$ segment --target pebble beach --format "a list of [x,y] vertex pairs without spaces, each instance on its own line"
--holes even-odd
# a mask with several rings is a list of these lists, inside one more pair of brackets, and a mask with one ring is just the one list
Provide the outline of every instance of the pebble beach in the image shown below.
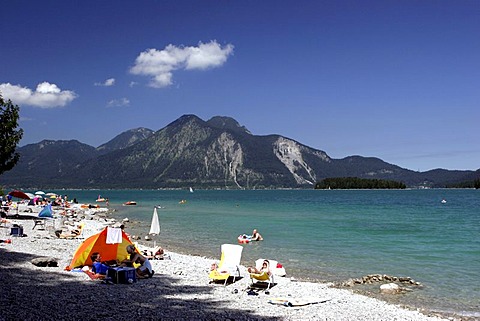
[[[187,255],[166,251],[170,259],[151,261],[155,274],[152,278],[139,280],[132,284],[108,284],[92,280],[84,273],[63,270],[71,261],[73,254],[83,239],[60,239],[44,228],[33,228],[33,221],[21,219],[8,222],[23,225],[25,237],[10,237],[12,243],[0,243],[0,253],[3,261],[0,267],[0,320],[92,320],[96,319],[113,320],[143,319],[150,320],[426,320],[448,320],[439,316],[390,304],[343,289],[334,288],[329,284],[301,282],[289,275],[275,278],[275,284],[269,291],[257,290],[255,295],[248,291],[251,282],[246,267],[241,266],[241,278],[227,285],[211,283],[208,277],[211,264],[219,259]],[[293,307],[269,303],[276,298],[301,300],[306,299],[316,303]],[[59,264],[55,267],[37,267],[30,261],[40,257],[53,257]],[[95,220],[87,220],[85,226],[84,239],[105,227]],[[0,227],[0,234],[4,240],[7,231],[7,227]]]

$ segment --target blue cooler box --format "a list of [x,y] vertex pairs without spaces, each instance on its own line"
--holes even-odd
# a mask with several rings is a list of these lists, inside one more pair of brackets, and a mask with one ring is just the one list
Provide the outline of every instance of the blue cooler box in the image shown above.
[[121,284],[130,284],[136,282],[136,269],[132,267],[113,267],[115,268],[110,268],[107,273],[107,278],[111,279],[114,283]]
[[17,227],[13,227],[11,228],[11,232],[10,234],[14,237],[19,237],[23,236],[23,227],[21,226],[15,226]]

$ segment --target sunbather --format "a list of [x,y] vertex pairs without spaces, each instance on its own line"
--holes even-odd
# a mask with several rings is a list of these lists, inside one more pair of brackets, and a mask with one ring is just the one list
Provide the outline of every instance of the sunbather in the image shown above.
[[59,230],[55,231],[55,235],[60,238],[73,238],[78,237],[81,233],[84,225],[80,224],[74,229],[73,229],[66,233],[63,233],[62,230]]
[[270,266],[270,264],[268,260],[264,260],[260,269],[258,269],[255,267],[250,267],[248,268],[248,272],[252,274],[261,274],[265,272],[269,275],[271,275]]
[[158,246],[153,251],[147,250],[148,249],[143,250],[143,255],[150,260],[163,260],[164,258],[164,251],[162,247]]

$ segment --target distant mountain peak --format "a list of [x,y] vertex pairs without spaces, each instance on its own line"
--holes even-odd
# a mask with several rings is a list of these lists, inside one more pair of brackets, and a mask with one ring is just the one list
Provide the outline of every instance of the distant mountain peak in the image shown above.
[[167,125],[167,127],[176,126],[182,125],[192,121],[205,122],[197,116],[192,114],[185,114],[183,115],[174,121]]
[[118,135],[114,138],[108,142],[98,147],[97,146],[97,150],[103,154],[110,152],[114,150],[123,149],[133,145],[142,140],[151,136],[154,132],[153,130],[142,127],[133,129],[128,130]]
[[241,132],[246,133],[251,135],[251,133],[245,126],[241,126],[236,120],[230,117],[224,116],[215,116],[206,122],[209,124],[209,125],[216,128],[230,130],[236,132]]

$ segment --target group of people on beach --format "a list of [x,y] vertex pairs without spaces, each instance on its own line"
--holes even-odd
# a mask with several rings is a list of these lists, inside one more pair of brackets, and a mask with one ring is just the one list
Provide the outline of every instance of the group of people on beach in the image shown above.
[[0,195],[0,199],[2,212],[8,213],[9,210],[16,209],[18,210],[19,205],[24,204],[30,206],[37,206],[44,207],[48,205],[66,208],[70,208],[74,204],[79,204],[76,198],[69,200],[67,195],[62,196],[58,195],[48,198],[43,195],[37,195],[30,199],[26,199],[19,201],[13,201],[13,197],[9,194],[3,196]]
[[141,265],[136,268],[136,274],[137,278],[151,278],[155,273],[149,260],[144,256],[137,251],[134,245],[130,244],[126,246],[126,250],[129,255],[129,257],[121,261],[109,262],[102,261],[101,257],[101,253],[97,252],[93,253],[90,257],[92,261],[92,269],[84,269],[84,273],[85,272],[93,279],[103,279],[108,275],[108,270],[115,266],[130,267],[134,267],[134,264],[138,264]]

